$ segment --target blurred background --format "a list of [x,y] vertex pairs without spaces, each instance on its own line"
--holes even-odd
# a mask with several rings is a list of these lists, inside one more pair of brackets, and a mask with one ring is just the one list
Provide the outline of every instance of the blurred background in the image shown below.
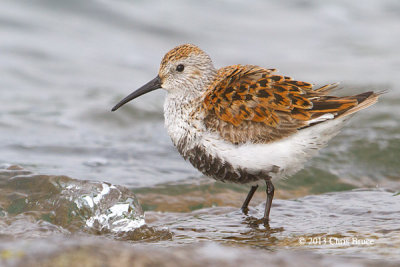
[[322,183],[329,183],[328,188],[313,191],[332,191],[345,184],[349,187],[399,186],[399,181],[400,162],[398,154],[400,147],[400,88],[400,2],[396,0],[359,1],[331,0],[322,2],[317,0],[263,1],[164,1],[48,0],[26,1],[3,0],[1,4],[0,15],[1,40],[0,45],[0,162],[21,165],[37,172],[67,175],[75,178],[101,180],[136,188],[172,182],[195,181],[205,178],[181,158],[174,148],[163,126],[163,101],[165,93],[160,90],[136,100],[117,112],[111,113],[109,109],[123,97],[155,76],[161,59],[166,52],[175,46],[184,43],[196,44],[211,55],[216,67],[234,64],[254,64],[269,68],[277,68],[282,74],[317,84],[340,82],[343,88],[338,94],[354,94],[369,90],[389,90],[377,105],[357,115],[339,137],[332,141],[330,146],[309,164],[309,168],[281,185],[288,186],[292,183],[313,187]]
[[[226,254],[227,267],[238,264],[233,256],[243,254],[215,244],[226,244],[279,251],[268,255],[268,261],[307,263],[303,266],[317,265],[332,266],[341,261],[336,258],[316,258],[307,252],[305,257],[291,251],[305,248],[321,254],[335,254],[361,258],[363,264],[372,259],[382,260],[387,265],[400,260],[398,250],[400,246],[398,190],[400,186],[400,0],[290,0],[212,1],[42,0],[1,0],[0,7],[0,266],[4,258],[21,257],[19,253],[41,259],[40,253],[50,253],[49,244],[57,244],[60,250],[76,245],[78,253],[90,253],[81,260],[110,256],[111,261],[126,248],[122,243],[108,245],[101,236],[93,250],[82,250],[94,236],[104,233],[89,228],[86,218],[92,216],[110,216],[110,191],[117,189],[101,182],[119,185],[120,196],[134,213],[135,227],[144,223],[139,207],[130,192],[134,192],[146,213],[147,228],[140,232],[123,232],[123,240],[149,240],[161,248],[181,244],[191,244],[195,247],[181,250],[190,260],[195,254],[203,260]],[[146,95],[111,113],[111,108],[122,98],[154,77],[164,54],[181,43],[193,43],[209,53],[216,67],[237,64],[251,64],[278,69],[281,74],[320,85],[340,81],[339,95],[355,94],[370,90],[387,91],[377,104],[357,114],[336,138],[298,174],[275,184],[276,192],[271,214],[271,229],[252,225],[239,210],[249,186],[218,183],[204,176],[183,160],[171,143],[163,124],[163,104],[165,92],[159,90]],[[322,237],[327,235],[340,238],[346,237],[369,238],[377,241],[375,246],[330,247],[326,246],[299,246],[298,238]],[[251,216],[262,217],[266,192],[259,189],[250,206]],[[247,264],[265,262],[264,253],[250,252]],[[148,246],[138,254],[173,256],[168,249],[163,255]],[[200,241],[213,241],[213,245],[199,252]],[[98,209],[98,199],[104,199],[106,211]],[[79,237],[72,242],[69,237],[77,232]],[[54,241],[31,241],[38,237]],[[83,206],[84,216],[79,215]]]

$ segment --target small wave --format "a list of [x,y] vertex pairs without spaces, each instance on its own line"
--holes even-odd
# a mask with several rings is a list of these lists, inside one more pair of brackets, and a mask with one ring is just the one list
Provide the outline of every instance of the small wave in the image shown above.
[[[161,239],[170,238],[170,234],[166,229],[162,230],[154,229],[146,225],[143,211],[134,194],[128,188],[103,182],[99,182],[73,179],[66,176],[36,175],[17,166],[3,164],[0,169],[0,233],[15,237],[25,232],[24,237],[43,236],[56,232],[62,234],[84,232],[90,234],[103,234],[126,240],[154,238]],[[19,231],[27,227],[27,231]],[[18,224],[22,227],[14,227]]]

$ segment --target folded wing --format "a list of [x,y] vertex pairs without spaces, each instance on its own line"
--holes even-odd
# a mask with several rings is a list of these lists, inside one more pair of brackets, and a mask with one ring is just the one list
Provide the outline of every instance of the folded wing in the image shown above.
[[[275,69],[266,69],[251,65],[235,65],[220,69],[217,76],[218,77],[205,93],[202,106],[206,115],[205,120],[206,127],[212,131],[217,131],[225,140],[237,144],[248,142],[257,143],[266,143],[283,138],[301,129],[323,121],[352,113],[370,105],[376,102],[378,95],[371,92],[366,92],[355,96],[339,97],[326,95],[337,85],[327,85],[316,89],[309,83],[294,80],[289,77],[274,74]],[[365,105],[360,104],[366,101]]]

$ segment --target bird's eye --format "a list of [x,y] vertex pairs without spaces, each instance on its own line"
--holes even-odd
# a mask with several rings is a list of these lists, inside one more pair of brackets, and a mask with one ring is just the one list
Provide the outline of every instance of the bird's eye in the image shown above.
[[184,65],[182,64],[178,64],[180,65],[177,65],[176,69],[178,72],[182,72],[184,69]]

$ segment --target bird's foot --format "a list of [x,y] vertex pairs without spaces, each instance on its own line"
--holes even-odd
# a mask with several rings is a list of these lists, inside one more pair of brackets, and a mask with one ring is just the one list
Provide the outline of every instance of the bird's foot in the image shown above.
[[262,225],[267,228],[269,227],[269,219],[267,218],[257,218],[250,216],[246,218],[246,222],[250,224],[249,225],[253,226],[257,226]]
[[241,210],[244,215],[248,215],[249,209],[248,207],[242,207]]

